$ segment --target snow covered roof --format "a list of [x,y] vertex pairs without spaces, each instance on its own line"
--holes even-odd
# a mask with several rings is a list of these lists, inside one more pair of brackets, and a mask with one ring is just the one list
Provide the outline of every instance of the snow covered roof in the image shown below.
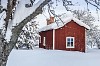
[[64,19],[62,19],[64,23],[61,22],[61,24],[60,22],[58,27],[55,21],[54,23],[53,23],[44,27],[40,29],[39,28],[39,32],[44,31],[55,29],[57,29],[64,26],[64,25],[68,23],[72,20],[81,26],[86,27],[84,28],[90,29],[90,27],[78,19],[74,17],[68,17]]

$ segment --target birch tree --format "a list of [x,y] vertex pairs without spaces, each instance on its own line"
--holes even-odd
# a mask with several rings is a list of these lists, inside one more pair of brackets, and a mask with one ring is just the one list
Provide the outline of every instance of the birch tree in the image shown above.
[[[7,0],[7,3],[4,5],[7,5],[6,8],[0,8],[0,14],[3,14],[1,18],[0,23],[3,23],[1,28],[0,29],[0,66],[6,66],[7,60],[9,55],[16,43],[19,35],[21,32],[21,31],[25,24],[26,24],[36,17],[38,15],[42,13],[42,8],[52,0],[37,0],[39,1],[35,0],[27,0],[27,3],[26,0]],[[23,13],[22,13],[22,9],[27,10]],[[0,2],[4,1],[2,0],[0,0]],[[22,16],[24,15],[23,14],[28,14],[26,15]],[[6,38],[10,37],[9,38],[9,39]],[[10,33],[9,35],[7,34]],[[1,7],[1,4],[0,5]]]

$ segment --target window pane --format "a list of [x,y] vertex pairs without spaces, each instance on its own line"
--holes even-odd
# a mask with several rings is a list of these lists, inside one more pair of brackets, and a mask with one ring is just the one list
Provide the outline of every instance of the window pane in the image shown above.
[[71,46],[73,46],[73,42],[71,42]]
[[70,38],[67,38],[67,42],[70,42]]
[[70,46],[70,42],[67,42],[67,46]]
[[73,42],[73,38],[71,38],[71,42]]

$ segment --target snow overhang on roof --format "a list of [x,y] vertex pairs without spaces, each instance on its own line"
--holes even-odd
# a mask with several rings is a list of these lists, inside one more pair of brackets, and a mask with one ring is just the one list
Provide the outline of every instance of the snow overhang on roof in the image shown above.
[[39,32],[44,31],[55,29],[57,29],[64,26],[64,25],[68,23],[72,20],[81,26],[85,27],[86,29],[90,29],[90,27],[78,19],[74,17],[68,17],[64,19],[62,19],[64,23],[65,24],[61,23],[58,27],[57,24],[55,22],[40,29],[39,28]]

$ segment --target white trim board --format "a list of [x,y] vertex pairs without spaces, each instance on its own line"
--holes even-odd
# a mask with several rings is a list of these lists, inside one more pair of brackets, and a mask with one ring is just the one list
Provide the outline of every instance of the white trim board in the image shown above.
[[55,29],[53,29],[53,51],[55,48]]

